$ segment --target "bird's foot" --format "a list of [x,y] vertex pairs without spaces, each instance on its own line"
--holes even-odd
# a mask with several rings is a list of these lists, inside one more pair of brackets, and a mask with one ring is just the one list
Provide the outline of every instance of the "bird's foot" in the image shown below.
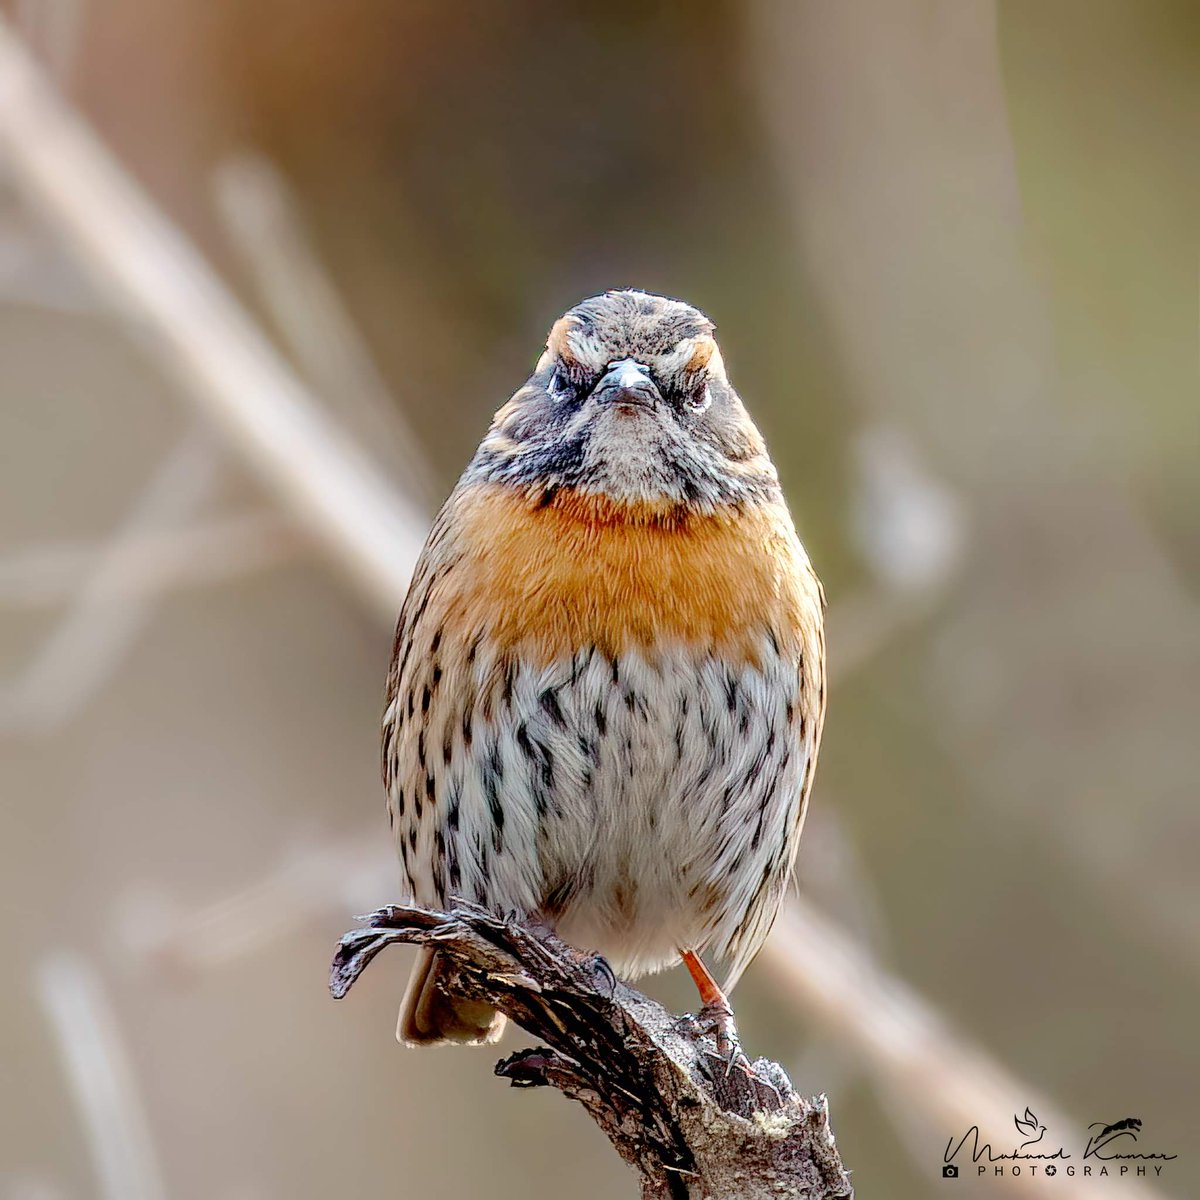
[[750,1076],[755,1074],[749,1060],[742,1049],[731,1007],[723,1000],[704,1005],[695,1018],[695,1025],[703,1032],[713,1038],[717,1054],[724,1064],[726,1078],[736,1069]]

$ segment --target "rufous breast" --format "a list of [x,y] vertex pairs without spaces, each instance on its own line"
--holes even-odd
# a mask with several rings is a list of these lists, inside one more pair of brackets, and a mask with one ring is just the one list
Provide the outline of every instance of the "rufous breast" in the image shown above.
[[453,585],[443,592],[434,584],[431,603],[451,625],[487,631],[498,650],[516,651],[529,660],[546,664],[591,646],[612,659],[634,646],[651,656],[655,649],[684,644],[719,653],[731,662],[756,664],[764,643],[797,657],[820,619],[820,590],[781,500],[701,513],[693,508],[634,506],[563,488],[549,497],[489,482],[464,488],[456,499],[444,551],[453,558]]

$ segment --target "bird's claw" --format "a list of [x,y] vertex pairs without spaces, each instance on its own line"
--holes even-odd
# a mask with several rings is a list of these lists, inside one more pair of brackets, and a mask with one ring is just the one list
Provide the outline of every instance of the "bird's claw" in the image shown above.
[[736,1069],[751,1077],[757,1077],[749,1060],[741,1048],[733,1013],[727,1004],[713,1004],[702,1007],[693,1024],[713,1037],[718,1055],[725,1066],[725,1079]]

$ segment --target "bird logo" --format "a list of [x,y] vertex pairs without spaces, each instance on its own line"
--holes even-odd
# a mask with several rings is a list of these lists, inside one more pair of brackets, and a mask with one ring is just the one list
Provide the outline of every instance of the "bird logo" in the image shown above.
[[1027,1105],[1023,1118],[1018,1115],[1014,1115],[1014,1123],[1018,1131],[1028,1139],[1018,1149],[1018,1153],[1027,1147],[1039,1143],[1046,1131],[1046,1126],[1040,1124],[1037,1117]]

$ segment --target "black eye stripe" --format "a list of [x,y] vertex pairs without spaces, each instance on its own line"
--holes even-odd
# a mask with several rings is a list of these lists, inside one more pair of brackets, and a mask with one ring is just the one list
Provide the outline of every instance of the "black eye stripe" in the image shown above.
[[[710,389],[710,376],[706,367],[665,374],[652,362],[643,362],[651,380],[658,386],[664,398],[677,410],[698,414],[706,410],[715,398]],[[603,372],[584,365],[575,360],[558,358],[551,365],[543,383],[546,393],[556,405],[574,408],[582,405]],[[621,359],[613,359],[606,363],[605,369]]]

